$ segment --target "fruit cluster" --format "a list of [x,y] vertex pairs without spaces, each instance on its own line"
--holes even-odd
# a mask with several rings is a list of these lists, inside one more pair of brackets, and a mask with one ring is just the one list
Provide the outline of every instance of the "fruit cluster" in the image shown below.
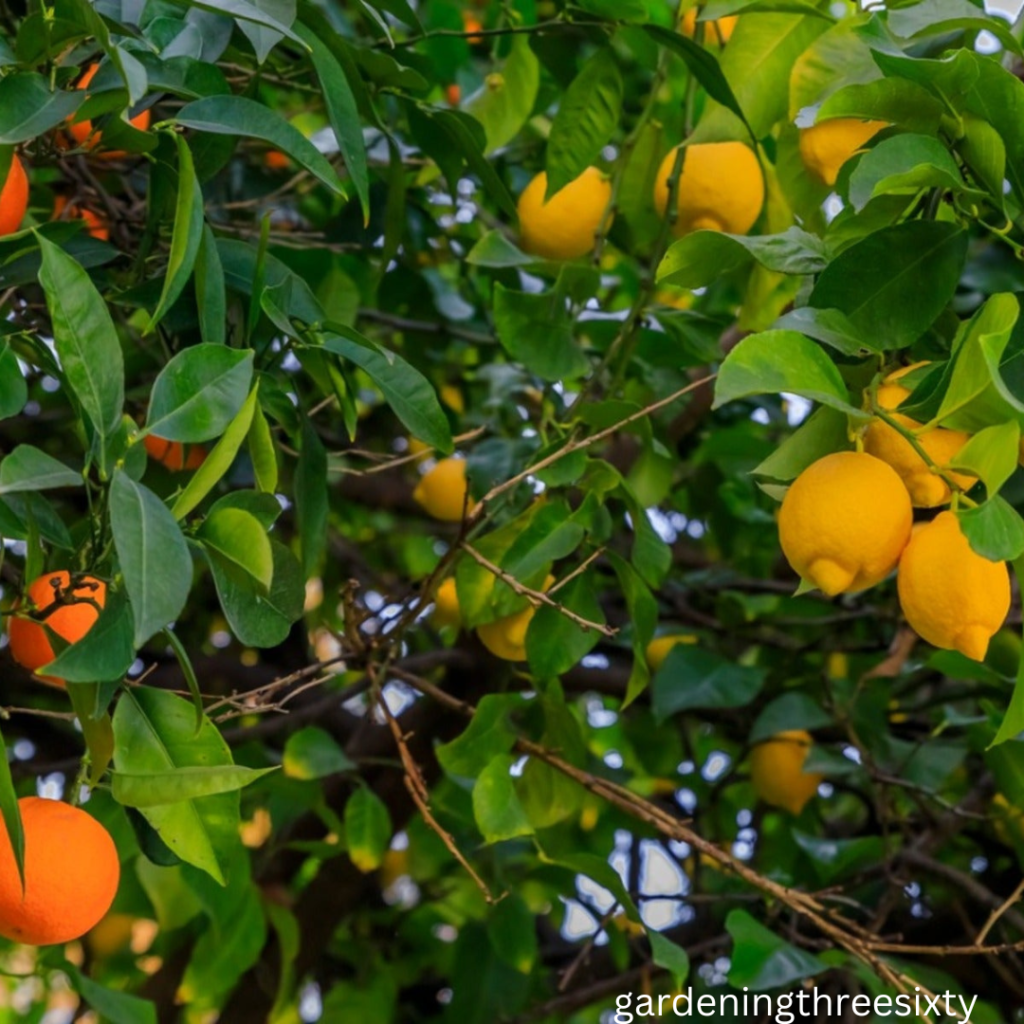
[[833,453],[816,461],[802,472],[787,491],[779,515],[779,538],[788,561],[805,583],[831,596],[868,590],[896,570],[900,605],[909,624],[923,639],[941,649],[956,650],[977,661],[985,657],[990,639],[1001,627],[1009,611],[1011,598],[1007,564],[988,560],[972,548],[954,511],[944,510],[929,521],[914,523],[914,508],[942,507],[975,482],[973,477],[948,468],[968,439],[967,434],[942,428],[929,429],[895,410],[911,393],[898,382],[916,366],[892,374],[879,386],[875,399],[877,415],[860,438],[863,450]]

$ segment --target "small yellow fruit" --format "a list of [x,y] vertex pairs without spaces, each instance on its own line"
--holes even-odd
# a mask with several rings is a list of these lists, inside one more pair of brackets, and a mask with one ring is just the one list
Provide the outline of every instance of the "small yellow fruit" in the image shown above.
[[429,458],[433,450],[431,447],[424,442],[414,437],[410,437],[408,441],[408,454],[416,457],[414,461],[417,463],[424,461]]
[[[699,229],[715,230],[733,234],[746,234],[753,226],[761,212],[765,196],[764,178],[757,157],[749,147],[738,141],[687,145],[678,190],[678,217],[672,229],[677,237]],[[669,200],[669,179],[675,164],[677,150],[672,150],[663,160],[655,180],[654,203],[660,215],[664,216]]]
[[518,662],[526,660],[526,636],[529,625],[536,611],[535,607],[530,606],[518,612],[477,627],[477,635],[486,648],[497,657],[505,661]]
[[465,399],[462,391],[458,386],[451,384],[446,384],[439,387],[438,394],[441,402],[457,415],[462,415],[465,411]]
[[447,522],[459,522],[475,508],[475,502],[469,497],[465,460],[452,457],[441,460],[424,474],[413,492],[414,499],[430,515],[439,520]]
[[[705,42],[724,44],[728,42],[739,20],[739,15],[721,17],[713,21],[705,22]],[[698,8],[692,7],[684,13],[680,23],[680,33],[689,38],[694,38],[696,31]]]
[[[915,506],[927,508],[947,503],[951,497],[951,490],[947,482],[935,473],[908,440],[888,424],[876,418],[864,433],[864,449],[889,464],[901,477]],[[938,467],[943,468],[953,461],[970,437],[964,432],[937,427],[916,436],[919,444]],[[888,412],[895,409],[912,394],[897,381],[906,374],[924,364],[919,363],[890,375],[877,391],[878,404]],[[892,417],[908,430],[917,431],[922,425],[908,416],[894,412]],[[963,474],[949,474],[960,488],[967,491],[976,481],[974,477]]]
[[849,118],[836,118],[827,120],[800,131],[799,144],[800,153],[806,168],[828,186],[834,185],[842,166],[858,152],[871,138],[888,126],[887,122]]
[[672,649],[679,644],[692,645],[698,643],[698,637],[691,634],[677,634],[656,637],[646,646],[645,655],[649,669],[653,672],[657,672]]
[[823,457],[804,470],[790,486],[778,516],[780,541],[787,560],[802,579],[830,596],[867,589],[881,581],[894,570],[910,538],[914,514],[909,496],[898,474],[883,461],[865,453],[839,452]]
[[593,250],[597,232],[601,227],[612,196],[611,184],[597,168],[590,167],[546,201],[547,176],[544,171],[534,177],[519,197],[518,206],[521,245],[526,252],[550,260],[569,260],[584,256]]
[[767,804],[784,809],[798,816],[816,792],[823,778],[820,774],[804,772],[803,768],[813,743],[812,737],[805,730],[792,730],[778,733],[771,739],[754,747],[751,753],[751,773],[753,785],[759,798]]
[[462,621],[461,610],[457,594],[456,582],[454,578],[449,578],[444,580],[438,588],[434,598],[435,606],[431,616],[431,621],[435,627],[440,628],[448,627],[459,628]]
[[941,649],[954,649],[977,661],[984,660],[991,637],[1002,627],[1010,608],[1011,598],[1009,575],[1005,562],[993,562],[976,553],[970,545],[954,512],[941,512],[932,522],[917,527],[900,560],[898,582],[900,604],[910,626],[927,642]]

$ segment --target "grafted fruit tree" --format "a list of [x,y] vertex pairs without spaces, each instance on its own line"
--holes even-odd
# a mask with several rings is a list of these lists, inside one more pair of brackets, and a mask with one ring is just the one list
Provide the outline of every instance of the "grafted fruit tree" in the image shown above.
[[[0,1016],[58,1022],[595,1024],[690,1012],[704,996],[828,997],[832,1011],[800,1005],[801,1016],[855,1020],[851,999],[933,998],[984,1024],[1015,1021],[1024,995],[1024,683],[1020,674],[1024,388],[1024,51],[1020,26],[968,0],[871,5],[814,0],[498,0],[0,0],[0,506],[3,692],[0,706]],[[715,1003],[720,1020],[751,1019],[740,1001]]]

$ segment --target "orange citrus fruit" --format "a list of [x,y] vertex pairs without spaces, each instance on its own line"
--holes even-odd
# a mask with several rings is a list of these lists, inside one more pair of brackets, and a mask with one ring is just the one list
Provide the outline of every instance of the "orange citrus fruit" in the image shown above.
[[[739,19],[739,15],[732,15],[704,23],[705,27],[704,41],[710,43],[718,43],[722,45],[729,41]],[[696,32],[698,9],[694,7],[686,11],[680,23],[680,33],[689,38],[694,38]]]
[[88,208],[81,208],[75,204],[69,205],[67,197],[59,194],[54,203],[53,220],[81,220],[85,222],[87,231],[92,237],[105,241],[109,240],[109,229],[107,221]]
[[[69,121],[68,132],[77,144],[91,150],[95,149],[100,145],[102,138],[102,133],[98,131],[94,132],[91,120],[86,119],[81,121]],[[148,108],[129,120],[130,125],[140,131],[145,131],[149,128],[151,120],[151,114]],[[79,80],[76,88],[80,90],[86,90],[100,67],[97,63],[90,66],[83,74]],[[102,154],[106,159],[118,159],[128,155],[123,151],[108,151]]]
[[19,801],[25,840],[25,879],[24,892],[4,823],[0,824],[0,935],[17,942],[40,946],[66,943],[85,934],[104,917],[116,896],[121,871],[115,843],[105,828],[85,811],[63,802],[27,796]]
[[[19,664],[33,672],[55,660],[56,655],[47,633],[47,628],[68,643],[73,644],[82,639],[96,622],[105,603],[107,587],[105,583],[91,576],[81,576],[72,587],[71,575],[65,569],[41,575],[28,586],[27,596],[33,611],[44,612],[60,599],[61,606],[41,620],[15,614],[10,617],[8,630],[12,656]],[[65,685],[62,679],[39,675],[40,680],[59,686]]]
[[13,155],[6,179],[0,192],[0,236],[8,235],[17,232],[27,211],[29,191],[28,179],[23,166],[17,155]]
[[584,256],[594,249],[597,232],[602,226],[612,195],[612,187],[606,177],[596,167],[590,167],[552,196],[546,199],[548,175],[544,171],[535,176],[520,195],[517,208],[520,225],[521,245],[526,252],[550,260],[569,260]]
[[147,435],[143,440],[144,447],[150,457],[159,462],[172,472],[191,471],[199,468],[206,459],[207,453],[204,447],[200,445],[190,445],[186,447],[181,442],[171,441],[152,435]]

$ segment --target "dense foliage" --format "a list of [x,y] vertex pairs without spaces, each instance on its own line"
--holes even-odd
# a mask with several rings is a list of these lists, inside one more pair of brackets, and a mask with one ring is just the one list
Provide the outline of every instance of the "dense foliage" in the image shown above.
[[[102,822],[116,840],[122,879],[112,910],[80,943],[3,949],[7,1019],[140,1021],[601,1022],[622,993],[819,990],[839,994],[946,990],[980,996],[973,1021],[1011,1021],[1024,996],[1024,913],[1015,907],[1024,853],[1024,685],[1018,685],[1020,612],[961,582],[963,557],[1011,562],[1024,556],[1024,486],[1018,464],[1024,409],[1024,82],[1020,31],[967,0],[923,0],[886,9],[806,0],[711,0],[696,16],[672,0],[0,0],[0,181],[28,171],[28,212],[0,236],[0,565],[7,622],[0,810],[20,858],[18,796],[65,797]],[[830,598],[800,583],[779,549],[778,507],[793,479],[824,455],[864,448],[866,430],[881,423],[916,452],[920,505],[949,506],[966,554],[910,597],[890,575],[867,591]],[[982,642],[925,644],[906,624],[942,605],[947,632],[977,599],[999,612]],[[586,174],[559,218],[537,229],[537,209]],[[870,523],[884,500],[867,487],[841,514]],[[937,458],[920,425],[962,434],[955,451]],[[839,118],[862,134],[848,146],[808,130]],[[516,200],[540,170],[548,183],[518,224]],[[900,414],[878,396],[900,390]]]

